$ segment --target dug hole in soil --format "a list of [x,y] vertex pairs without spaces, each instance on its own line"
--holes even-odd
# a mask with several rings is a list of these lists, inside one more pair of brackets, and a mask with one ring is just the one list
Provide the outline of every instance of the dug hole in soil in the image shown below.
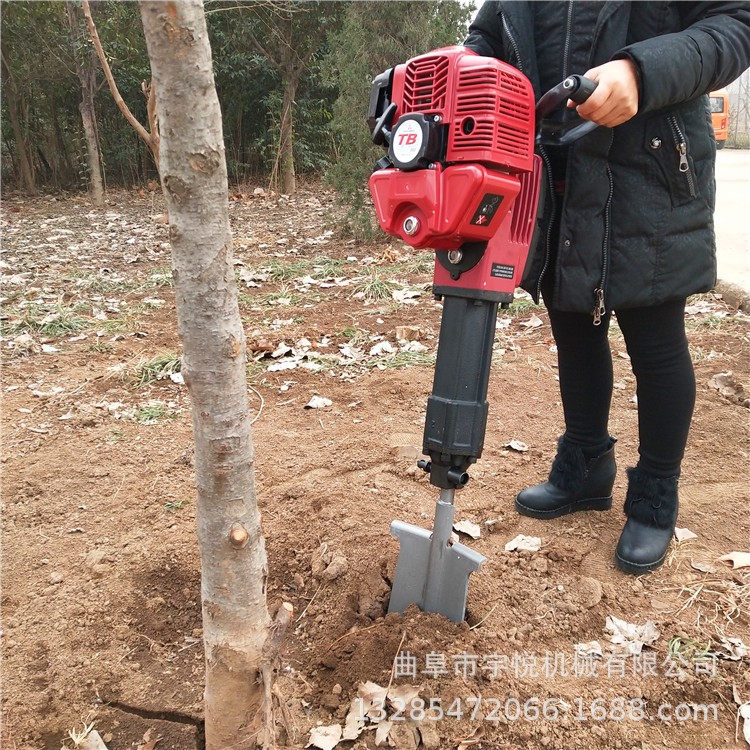
[[[490,413],[484,453],[457,499],[457,519],[477,523],[480,538],[460,537],[488,560],[470,580],[467,621],[459,624],[411,608],[403,615],[385,615],[399,546],[388,530],[393,519],[430,527],[437,491],[416,467],[439,330],[440,306],[430,294],[432,258],[393,241],[367,245],[337,237],[333,195],[314,185],[292,198],[238,191],[230,201],[241,309],[249,345],[248,379],[256,452],[256,479],[270,566],[269,606],[292,602],[296,618],[284,644],[277,686],[288,707],[290,735],[280,734],[278,747],[305,748],[315,728],[341,726],[364,683],[415,687],[405,711],[386,706],[390,729],[381,746],[403,748],[732,748],[745,746],[737,704],[750,700],[750,571],[717,558],[748,549],[748,384],[750,377],[748,317],[711,294],[689,300],[686,324],[697,377],[697,405],[683,469],[679,526],[696,535],[673,544],[663,569],[636,579],[613,566],[613,551],[622,526],[625,472],[637,459],[635,385],[621,335],[613,321],[610,337],[616,373],[611,422],[620,467],[613,508],[545,522],[517,516],[512,505],[517,490],[546,478],[562,423],[554,347],[545,310],[523,295],[499,316],[489,393]],[[200,744],[204,671],[189,399],[181,380],[168,236],[159,195],[135,190],[111,193],[108,208],[93,211],[83,197],[4,197],[3,330],[3,746],[15,750],[58,750],[75,746],[69,735],[92,723],[110,750],[191,750]],[[608,617],[649,629],[640,653],[626,657],[607,628]],[[338,748],[372,748],[385,733],[386,714],[366,720],[356,740],[340,740]],[[506,551],[506,544],[520,534],[542,539],[539,551]],[[319,408],[305,408],[315,395],[328,400]]]

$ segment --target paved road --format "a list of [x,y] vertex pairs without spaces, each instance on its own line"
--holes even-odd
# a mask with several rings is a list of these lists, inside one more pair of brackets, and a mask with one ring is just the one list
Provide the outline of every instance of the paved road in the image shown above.
[[720,280],[726,281],[739,285],[750,293],[750,150],[725,149],[717,152],[716,168],[717,188],[717,198],[715,216],[717,244],[718,276]]

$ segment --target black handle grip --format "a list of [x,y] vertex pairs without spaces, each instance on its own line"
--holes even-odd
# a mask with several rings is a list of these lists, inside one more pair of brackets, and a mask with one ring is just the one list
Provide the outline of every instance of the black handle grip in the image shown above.
[[379,117],[376,122],[371,134],[372,142],[376,145],[388,146],[390,142],[392,120],[397,108],[396,103],[390,103],[385,110]]
[[584,103],[591,95],[597,87],[597,82],[579,75],[572,75],[551,89],[541,97],[536,107],[537,134],[536,139],[537,144],[563,146],[568,145],[599,126],[595,123],[578,117],[566,123],[559,123],[551,122],[545,119],[554,110],[569,99],[578,104]]
[[584,103],[591,95],[598,86],[598,82],[579,75],[572,75],[565,81],[572,81],[569,98],[578,104]]

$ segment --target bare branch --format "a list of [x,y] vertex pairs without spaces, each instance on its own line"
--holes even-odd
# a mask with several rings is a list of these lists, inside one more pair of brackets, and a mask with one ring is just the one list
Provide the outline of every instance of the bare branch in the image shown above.
[[238,2],[233,5],[227,5],[223,2],[219,7],[205,10],[206,15],[222,12],[245,9],[252,10],[260,9],[281,15],[283,13],[290,13],[301,12],[301,8],[295,9],[283,0],[260,0],[257,2],[252,2],[244,4]]
[[258,52],[279,72],[283,72],[283,67],[258,41],[252,32],[247,31],[248,36],[251,43],[254,48]]
[[117,106],[139,136],[151,149],[158,169],[158,148],[152,134],[148,132],[132,113],[120,94],[99,38],[98,32],[92,17],[88,0],[82,0],[83,12],[92,41],[114,100]]
[[151,148],[158,168],[159,160],[160,138],[156,105],[156,95],[153,77],[148,85],[144,80],[141,85],[143,93],[147,100],[147,116],[149,129],[152,139],[152,143]]

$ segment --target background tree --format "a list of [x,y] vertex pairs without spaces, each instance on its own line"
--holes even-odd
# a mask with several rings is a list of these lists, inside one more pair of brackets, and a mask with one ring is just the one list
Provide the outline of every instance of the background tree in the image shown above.
[[[294,113],[296,99],[301,77],[309,67],[314,55],[318,53],[327,34],[338,25],[344,5],[336,2],[305,2],[282,1],[256,4],[250,9],[255,21],[254,28],[247,28],[247,37],[255,51],[268,61],[281,79],[281,96],[278,129],[279,135],[277,157],[271,172],[271,180],[285,195],[296,191],[296,174],[294,160]],[[238,5],[240,13],[244,11],[242,6]]]
[[210,750],[253,748],[261,737],[268,748],[274,741],[269,709],[272,668],[283,632],[291,617],[291,605],[281,606],[275,628],[270,631],[266,597],[267,560],[254,487],[254,461],[246,378],[246,348],[235,283],[227,197],[228,188],[220,108],[214,85],[211,53],[201,0],[159,1],[142,1],[141,12],[162,126],[161,181],[169,212],[178,325],[183,347],[182,372],[192,400],[197,496],[197,527],[200,552],[204,642],[206,658],[205,714],[206,747]]
[[728,144],[735,147],[746,148],[750,146],[750,70],[747,70],[735,81],[728,86],[729,98],[729,131]]
[[2,89],[7,110],[12,129],[14,146],[14,152],[23,186],[26,192],[31,195],[36,194],[36,186],[35,177],[29,150],[28,140],[21,122],[21,112],[24,108],[24,102],[6,58],[4,51],[0,51],[2,70]]
[[364,207],[369,201],[367,179],[376,161],[383,156],[382,148],[373,146],[365,121],[371,83],[375,75],[414,56],[442,46],[458,43],[464,38],[472,8],[451,0],[442,0],[413,3],[376,1],[348,2],[341,30],[332,35],[330,42],[331,53],[326,66],[328,79],[336,82],[339,94],[333,107],[332,129],[334,133],[337,155],[327,177],[349,207],[349,227],[358,236],[370,236],[373,231],[371,212]]
[[74,53],[75,65],[81,88],[81,99],[79,107],[85,137],[89,178],[89,188],[92,201],[95,206],[100,207],[104,205],[104,191],[94,99],[96,88],[96,56],[83,27],[83,14],[76,0],[66,0],[66,7]]
[[[455,2],[428,0],[418,3],[380,2],[311,3],[276,0],[253,2],[214,0],[206,5],[209,38],[213,46],[216,87],[224,109],[223,120],[229,179],[237,184],[272,181],[288,192],[299,175],[328,176],[333,169],[333,185],[361,203],[362,189],[378,150],[370,148],[365,118],[371,78],[382,69],[440,45],[461,40],[469,10]],[[65,4],[58,1],[2,1],[2,167],[5,187],[81,190],[89,187],[90,174],[87,141],[78,106],[82,89],[76,66],[76,53],[85,49],[72,39]],[[146,124],[150,117],[141,84],[151,78],[138,4],[99,0],[92,6],[96,29],[117,89],[136,121]],[[157,175],[150,150],[123,117],[98,70],[93,105],[102,165],[108,187],[143,185]],[[346,14],[347,33],[340,32]]]
[[[261,177],[275,183],[272,187],[279,188],[280,168],[280,118],[284,93],[282,76],[265,55],[258,51],[251,37],[265,39],[266,34],[262,18],[255,13],[256,5],[228,4],[222,1],[206,4],[207,21],[214,57],[214,68],[217,90],[222,105],[229,176],[232,181],[242,183]],[[320,73],[321,63],[327,54],[327,42],[324,38],[299,79],[294,99],[292,151],[295,177],[303,173],[321,175],[328,167],[332,158],[331,135],[328,126],[336,93],[334,85],[323,82]],[[261,3],[264,14],[272,3]],[[329,2],[324,9],[329,11],[333,8]],[[302,9],[311,12],[306,3]]]
[[[81,99],[81,83],[77,75],[75,58],[76,46],[72,38],[65,4],[60,2],[15,2],[2,2],[1,44],[7,68],[15,84],[16,98],[10,96],[10,88],[2,87],[2,165],[4,184],[23,186],[22,166],[16,156],[19,144],[24,147],[37,186],[59,189],[88,189],[90,178],[85,137],[78,105]],[[130,102],[136,117],[145,118],[145,100],[140,90],[141,82],[150,75],[137,4],[98,1],[96,8],[99,31],[105,41],[111,65],[123,96]],[[94,103],[102,165],[111,185],[141,183],[155,174],[146,149],[142,147],[107,93],[101,91],[101,77],[97,85]],[[10,122],[10,103],[17,102],[20,133],[18,138]]]
[[[27,192],[33,192],[38,186],[49,182],[78,180],[85,184],[85,148],[68,135],[72,132],[81,133],[80,116],[74,104],[78,99],[79,84],[70,52],[70,37],[64,3],[13,3],[3,2],[2,7],[2,59],[3,149],[5,158],[12,154],[12,165],[18,180]],[[4,182],[8,184],[8,173],[14,171],[3,168]]]

